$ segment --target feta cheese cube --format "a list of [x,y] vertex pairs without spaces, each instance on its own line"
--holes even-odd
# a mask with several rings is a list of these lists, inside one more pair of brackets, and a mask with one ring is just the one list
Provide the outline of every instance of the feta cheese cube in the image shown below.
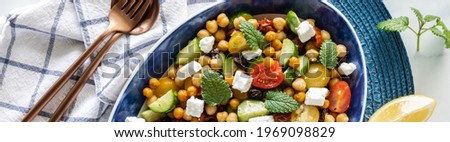
[[343,63],[339,66],[338,71],[341,75],[345,75],[347,76],[353,73],[356,69],[356,65],[352,63]]
[[196,97],[191,96],[191,98],[187,100],[186,109],[186,113],[191,116],[199,118],[203,112],[204,108],[204,101],[200,99],[194,98]]
[[233,81],[232,86],[232,88],[241,91],[243,93],[248,91],[250,89],[253,78],[251,76],[247,75],[241,71],[236,71]]
[[177,71],[176,77],[182,80],[184,80],[189,77],[190,77],[194,74],[202,69],[202,68],[201,64],[195,61],[193,61],[189,62],[189,63],[185,65]]
[[214,36],[209,36],[207,37],[206,37],[200,40],[199,45],[201,50],[205,53],[209,53],[213,48],[213,47],[215,40]]
[[243,55],[245,59],[250,60],[251,60],[261,55],[262,54],[262,50],[260,49],[256,50],[247,50],[242,52],[242,56]]
[[274,122],[274,119],[272,115],[267,115],[269,116],[263,116],[251,118],[250,117],[249,122]]
[[302,22],[299,26],[299,27],[296,28],[299,38],[302,43],[304,43],[311,39],[314,35],[315,37],[315,32],[313,26],[307,21]]
[[306,94],[305,103],[306,105],[319,106],[323,106],[324,102],[325,102],[325,98],[329,92],[330,91],[326,88],[310,88]]
[[141,118],[133,117],[127,117],[125,120],[125,122],[146,122],[145,119]]

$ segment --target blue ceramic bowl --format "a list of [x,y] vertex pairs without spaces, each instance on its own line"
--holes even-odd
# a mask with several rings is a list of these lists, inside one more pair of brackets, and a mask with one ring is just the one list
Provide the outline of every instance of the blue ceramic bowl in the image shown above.
[[195,15],[160,39],[158,43],[151,49],[152,54],[147,57],[144,63],[135,71],[133,75],[124,87],[114,107],[109,120],[113,122],[123,122],[127,116],[137,116],[146,99],[142,94],[142,90],[148,83],[149,78],[154,77],[158,78],[162,76],[172,63],[173,65],[175,55],[179,52],[180,48],[185,46],[196,34],[200,29],[204,28],[205,22],[210,19],[214,19],[219,14],[224,12],[228,15],[240,11],[246,11],[254,15],[259,14],[273,13],[278,14],[285,14],[290,10],[294,10],[300,18],[312,18],[316,20],[316,25],[322,29],[329,31],[333,41],[346,45],[348,52],[349,61],[353,63],[357,66],[357,70],[346,80],[351,87],[352,95],[350,107],[347,113],[351,121],[362,121],[365,105],[367,90],[366,86],[367,78],[363,51],[357,36],[351,25],[343,15],[333,6],[326,1],[310,0],[305,0],[299,1],[295,0],[246,0],[244,1],[230,1],[220,2]]

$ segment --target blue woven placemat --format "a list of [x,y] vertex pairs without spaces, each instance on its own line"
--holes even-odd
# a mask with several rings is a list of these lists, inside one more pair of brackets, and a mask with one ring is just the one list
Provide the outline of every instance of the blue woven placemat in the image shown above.
[[399,34],[397,33],[390,33],[377,30],[376,25],[380,22],[392,17],[381,0],[366,1],[342,0],[329,0],[329,2],[339,9],[347,18],[354,28],[359,38],[365,54],[368,74],[368,94],[364,118],[364,122],[380,107],[391,100],[405,95],[414,93],[414,87],[410,64],[407,55],[404,45]]

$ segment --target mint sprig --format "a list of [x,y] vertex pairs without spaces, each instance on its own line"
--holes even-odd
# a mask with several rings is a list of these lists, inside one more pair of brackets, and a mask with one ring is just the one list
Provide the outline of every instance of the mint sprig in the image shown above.
[[337,66],[338,62],[337,52],[336,48],[337,48],[335,43],[330,40],[327,40],[323,42],[320,49],[320,53],[319,58],[321,63],[326,67],[330,69],[334,68]]
[[242,31],[247,43],[252,50],[255,50],[262,49],[265,44],[266,44],[264,38],[263,34],[255,28],[251,22],[246,21],[242,20],[239,25],[240,26],[240,30]]
[[223,78],[223,76],[216,72],[211,70],[205,70],[202,77],[201,81],[202,95],[204,101],[209,105],[213,106],[226,102],[231,98],[232,92],[226,81]]
[[[408,17],[404,16],[399,17],[397,18],[389,19],[385,21],[381,22],[377,25],[377,29],[380,30],[384,30],[390,32],[401,32],[407,29],[408,29],[417,35],[417,52],[421,51],[420,50],[420,43],[421,35],[422,35],[428,31],[430,31],[435,35],[444,39],[446,48],[450,49],[450,32],[443,22],[442,22],[440,17],[433,15],[427,15],[423,16],[423,15],[419,10],[415,8],[411,8],[411,9],[417,18],[418,20],[419,28],[417,31],[410,27],[409,25],[409,21]],[[435,21],[435,24],[427,28],[425,28],[425,24]]]
[[266,99],[264,103],[266,108],[272,113],[288,113],[293,111],[299,108],[300,105],[298,103],[294,98],[282,92],[272,91],[268,91],[266,94]]

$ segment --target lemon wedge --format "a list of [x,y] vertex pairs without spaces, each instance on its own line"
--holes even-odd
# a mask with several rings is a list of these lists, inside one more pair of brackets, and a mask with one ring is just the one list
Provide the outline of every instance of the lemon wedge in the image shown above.
[[423,95],[410,95],[408,96],[401,97],[391,101],[384,105],[379,109],[370,117],[369,122],[423,122],[428,120],[432,114],[435,108],[436,104],[436,100],[430,98]]

